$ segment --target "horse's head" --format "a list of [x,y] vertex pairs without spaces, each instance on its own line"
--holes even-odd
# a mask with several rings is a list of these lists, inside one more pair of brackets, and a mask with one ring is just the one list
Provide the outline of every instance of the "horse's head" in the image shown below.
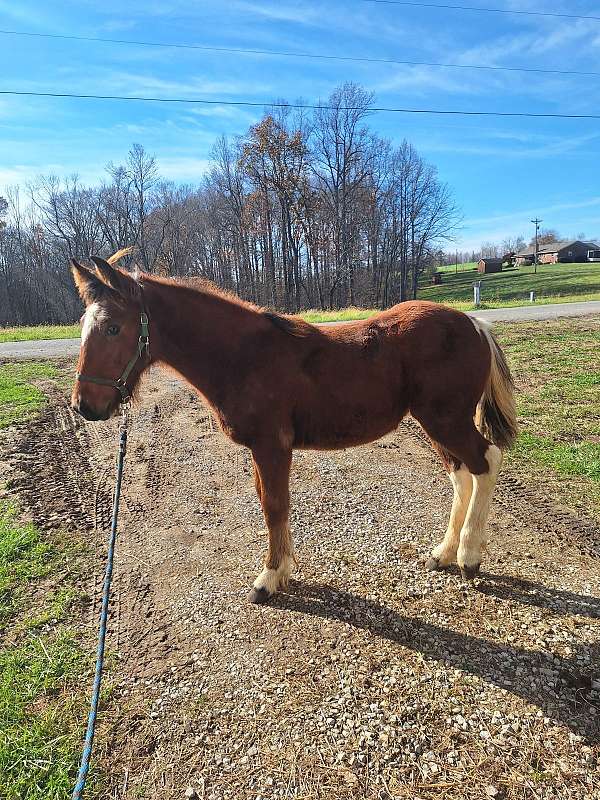
[[122,251],[107,261],[98,257],[92,257],[96,270],[90,269],[72,259],[71,270],[80,295],[87,307],[82,319],[81,344],[76,378],[71,397],[72,408],[89,420],[106,420],[115,413],[121,403],[129,397],[149,361],[147,320],[143,304],[141,287],[131,275],[114,266]]

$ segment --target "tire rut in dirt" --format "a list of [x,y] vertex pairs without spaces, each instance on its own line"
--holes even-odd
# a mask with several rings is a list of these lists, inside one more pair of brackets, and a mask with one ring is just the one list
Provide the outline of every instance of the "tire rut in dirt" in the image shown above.
[[16,474],[9,487],[18,495],[23,506],[31,513],[36,524],[46,529],[70,527],[77,528],[103,528],[102,524],[96,525],[96,516],[102,521],[106,515],[106,507],[110,518],[111,491],[106,486],[105,468],[91,454],[91,445],[88,430],[76,420],[69,410],[61,408],[49,408],[27,427],[23,431],[9,455],[9,463]]

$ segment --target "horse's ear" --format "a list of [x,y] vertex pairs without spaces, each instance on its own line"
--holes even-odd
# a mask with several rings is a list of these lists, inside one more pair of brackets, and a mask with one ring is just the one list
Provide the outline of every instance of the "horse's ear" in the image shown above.
[[106,285],[98,278],[96,274],[72,258],[70,264],[72,274],[80,296],[84,302],[88,305],[98,300],[103,293],[106,293]]
[[107,286],[118,294],[125,298],[130,298],[135,292],[135,282],[128,274],[110,264],[109,262],[102,258],[97,256],[90,256],[95,265],[98,278]]

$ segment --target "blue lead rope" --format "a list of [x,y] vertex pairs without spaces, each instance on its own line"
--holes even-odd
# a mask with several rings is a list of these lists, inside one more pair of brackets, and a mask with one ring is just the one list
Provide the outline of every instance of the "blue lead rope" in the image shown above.
[[126,417],[120,435],[116,482],[113,507],[111,528],[104,581],[95,673],[91,702],[83,751],[76,784],[72,796],[72,800],[80,800],[83,793],[89,768],[94,736],[101,684],[104,658],[104,652],[113,566],[121,485],[127,441]]

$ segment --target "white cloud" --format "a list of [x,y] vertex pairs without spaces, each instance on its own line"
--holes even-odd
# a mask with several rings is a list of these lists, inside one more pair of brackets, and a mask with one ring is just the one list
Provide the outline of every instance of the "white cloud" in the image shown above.
[[390,78],[380,80],[369,87],[374,91],[382,94],[409,89],[416,94],[424,95],[432,91],[442,91],[448,93],[467,95],[480,93],[481,89],[480,85],[470,81],[465,81],[465,76],[460,74],[458,70],[445,71],[436,67],[416,66],[405,66],[393,69],[394,73]]
[[285,6],[280,3],[248,2],[238,2],[234,5],[241,12],[259,16],[270,21],[279,22],[291,22],[296,24],[309,25],[317,23],[323,25],[324,10],[308,7],[302,4]]
[[206,159],[197,158],[193,156],[173,156],[163,157],[158,155],[156,159],[161,176],[169,180],[185,183],[197,183],[207,172],[211,164],[210,160]]
[[515,222],[527,217],[541,213],[546,215],[584,208],[595,207],[600,207],[600,196],[576,202],[564,203],[556,203],[541,208],[537,207],[512,212],[509,214],[502,214],[473,219],[469,221],[468,225],[481,225],[498,223],[503,222]]
[[[569,203],[556,203],[545,206],[519,210],[506,214],[501,214],[467,220],[457,235],[456,249],[477,250],[483,241],[500,242],[506,238],[521,235],[528,237],[532,226],[530,220],[537,216],[543,218],[545,227],[557,228],[562,235],[575,237],[582,229],[593,240],[596,235],[600,236],[600,196]],[[580,210],[599,208],[598,214],[581,216]]]
[[60,176],[69,176],[76,173],[80,178],[82,183],[93,183],[99,180],[104,170],[93,166],[85,166],[80,170],[71,165],[57,162],[50,162],[37,165],[15,164],[10,167],[0,167],[0,187],[6,188],[17,185],[24,187],[30,182],[34,182],[41,176],[55,175]]
[[59,24],[57,24],[56,15],[52,13],[45,13],[43,4],[36,4],[34,8],[29,8],[25,2],[15,2],[12,0],[0,0],[0,12],[7,21],[13,21],[23,25],[29,26],[35,30],[42,30],[45,32],[57,32],[59,28]]
[[[600,139],[600,133],[585,134],[580,136],[566,137],[537,136],[533,134],[505,133],[490,136],[491,142],[487,144],[481,143],[481,139],[471,142],[467,140],[462,142],[439,139],[435,139],[428,141],[421,139],[419,143],[421,148],[425,151],[433,153],[449,153],[504,158],[542,159],[552,157],[563,156],[580,151],[582,147]],[[493,144],[493,138],[519,142],[523,146]]]
[[136,22],[130,18],[129,20],[123,19],[110,19],[107,20],[99,26],[99,30],[108,33],[120,33],[134,29],[136,26]]

